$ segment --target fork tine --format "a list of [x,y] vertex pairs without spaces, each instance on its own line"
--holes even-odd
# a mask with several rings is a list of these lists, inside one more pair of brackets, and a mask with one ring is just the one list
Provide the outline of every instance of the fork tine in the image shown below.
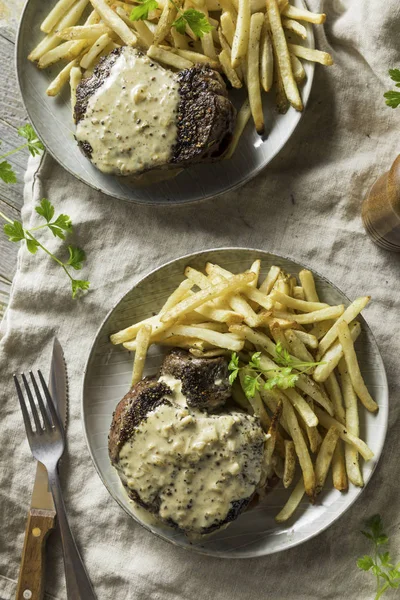
[[42,428],[39,417],[36,405],[33,397],[27,380],[25,375],[21,374],[25,389],[28,397],[31,410],[35,424],[35,428],[38,433],[42,433]]
[[29,414],[27,409],[21,388],[18,380],[16,375],[14,373],[13,377],[18,397],[20,404],[26,431],[27,436],[30,443],[33,432]]
[[33,371],[29,371],[30,375],[35,392],[36,396],[45,426],[45,430],[49,430],[52,428],[52,424],[49,412],[46,408],[41,393],[39,389],[36,381],[32,372]]
[[42,387],[46,397],[48,407],[50,411],[53,423],[55,427],[63,431],[63,426],[62,424],[53,400],[51,396],[46,383],[40,370],[38,370],[39,379],[40,379]]

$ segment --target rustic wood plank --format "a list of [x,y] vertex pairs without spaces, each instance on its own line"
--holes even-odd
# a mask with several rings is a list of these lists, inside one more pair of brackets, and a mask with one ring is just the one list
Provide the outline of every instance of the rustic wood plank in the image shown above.
[[14,56],[15,48],[14,43],[5,38],[0,28],[0,62],[1,66],[0,77],[0,120],[11,125],[17,129],[26,119],[26,113],[20,96],[15,69],[15,63]]
[[[0,180],[0,200],[14,208],[20,211],[23,201],[23,186],[24,174],[26,169],[29,152],[25,149],[6,158],[12,165],[16,173],[18,180],[16,184],[7,184]],[[0,154],[2,155],[11,150],[16,148],[24,143],[24,138],[18,136],[17,132],[12,126],[7,124],[0,120],[0,141],[1,139]]]

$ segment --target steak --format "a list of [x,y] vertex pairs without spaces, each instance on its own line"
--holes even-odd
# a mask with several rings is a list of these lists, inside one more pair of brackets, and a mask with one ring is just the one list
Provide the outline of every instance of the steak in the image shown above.
[[182,381],[182,392],[186,397],[188,406],[200,409],[205,409],[209,411],[213,411],[222,407],[231,395],[231,387],[229,381],[229,377],[227,361],[224,357],[206,358],[196,358],[184,349],[174,348],[166,357],[161,368],[161,376],[169,375]]
[[[265,442],[265,437],[257,418],[241,412],[228,412],[210,413],[190,406],[182,395],[183,382],[170,376],[168,386],[163,378],[159,381],[147,377],[133,387],[118,404],[114,413],[109,436],[109,455],[130,498],[163,522],[190,535],[205,535],[218,530],[237,518],[249,505],[263,477]],[[206,364],[197,369],[197,376],[211,382],[210,398],[215,392],[214,380],[206,374]],[[210,362],[210,373],[215,374],[215,359],[201,359]],[[177,354],[175,349],[171,354],[173,363],[177,361]],[[201,381],[201,389],[206,392],[206,385]],[[169,364],[168,357],[163,367]]]
[[231,142],[236,116],[236,112],[228,97],[225,84],[221,76],[207,65],[197,65],[176,73],[167,70],[136,49],[126,46],[114,50],[100,61],[89,78],[83,79],[77,88],[74,113],[77,130],[76,138],[83,153],[102,171],[119,175],[136,175],[152,169],[185,168],[196,163],[220,159]]

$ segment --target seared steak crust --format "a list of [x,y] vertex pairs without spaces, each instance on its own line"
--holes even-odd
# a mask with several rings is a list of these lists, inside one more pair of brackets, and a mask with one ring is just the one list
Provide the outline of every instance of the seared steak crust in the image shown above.
[[188,163],[194,163],[200,160],[217,160],[227,148],[232,138],[235,119],[235,110],[229,99],[224,81],[218,73],[206,65],[198,65],[192,68],[181,71],[178,77],[180,84],[180,101],[178,111],[178,138],[173,152],[172,163],[184,166]]
[[167,402],[165,396],[171,395],[172,392],[168,386],[154,379],[147,377],[142,380],[135,385],[131,389],[118,404],[114,413],[108,440],[109,454],[112,464],[117,465],[120,450],[124,444],[134,433],[135,429],[141,421],[145,419],[148,412],[155,409],[159,405]]
[[225,357],[205,358],[207,359],[193,357],[189,352],[175,347],[166,357],[161,368],[161,375],[170,375],[182,381],[182,393],[186,396],[188,405],[200,409],[205,409],[209,411],[213,411],[223,406],[231,394],[231,388],[229,381],[228,365]]

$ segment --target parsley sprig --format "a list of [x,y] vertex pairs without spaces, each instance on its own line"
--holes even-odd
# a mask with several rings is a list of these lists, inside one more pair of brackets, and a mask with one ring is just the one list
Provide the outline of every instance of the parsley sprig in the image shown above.
[[372,556],[365,555],[357,560],[357,566],[364,571],[369,571],[375,576],[377,585],[375,599],[373,600],[379,600],[386,590],[390,589],[398,589],[400,586],[400,562],[394,565],[389,551],[380,552],[380,549],[388,544],[388,536],[384,533],[382,519],[380,515],[375,515],[366,522],[367,530],[360,532],[366,537],[371,540],[374,546]]
[[[305,362],[293,358],[287,350],[283,348],[279,341],[276,346],[274,359],[278,366],[273,369],[263,369],[261,365],[261,352],[254,352],[247,365],[240,366],[238,353],[233,352],[227,369],[230,371],[229,380],[232,385],[239,374],[240,370],[245,370],[243,381],[243,388],[245,393],[248,398],[253,398],[257,391],[261,390],[261,386],[268,390],[275,388],[284,389],[293,388],[301,374],[306,373],[312,368],[323,363],[319,362]],[[267,378],[266,382],[262,378]],[[272,377],[268,376],[272,373]]]
[[[192,8],[182,11],[177,4],[173,0],[169,0],[177,10],[179,17],[171,24],[179,33],[184,34],[187,26],[200,38],[206,33],[210,32],[214,28],[209,22],[205,14]],[[158,8],[158,4],[157,0],[137,0],[138,4],[132,11],[129,18],[133,21],[140,20],[144,20],[148,18],[150,12]]]
[[[393,108],[397,108],[400,104],[400,91],[389,91],[384,94],[384,96],[386,99],[386,104]],[[389,72],[390,77],[395,83],[396,87],[400,88],[400,69],[390,69]]]
[[13,184],[17,182],[16,174],[11,165],[8,161],[4,159],[21,150],[28,148],[28,149],[32,156],[40,154],[45,148],[38,138],[34,130],[30,124],[26,124],[18,129],[18,135],[28,140],[23,144],[12,150],[0,156],[0,179],[9,184]]
[[29,252],[35,255],[39,248],[53,259],[65,272],[71,281],[72,293],[72,297],[76,298],[79,290],[87,290],[89,287],[89,281],[85,280],[75,279],[70,272],[70,268],[76,270],[80,270],[86,257],[84,251],[80,248],[69,245],[68,248],[69,256],[68,260],[63,261],[56,256],[49,250],[35,237],[34,232],[47,228],[51,231],[54,236],[64,240],[72,231],[72,223],[70,217],[64,214],[61,214],[54,218],[55,208],[47,199],[43,198],[39,206],[34,210],[44,219],[45,223],[29,230],[22,227],[21,221],[13,221],[0,211],[0,216],[8,222],[4,225],[4,231],[10,241],[15,243],[24,242]]

